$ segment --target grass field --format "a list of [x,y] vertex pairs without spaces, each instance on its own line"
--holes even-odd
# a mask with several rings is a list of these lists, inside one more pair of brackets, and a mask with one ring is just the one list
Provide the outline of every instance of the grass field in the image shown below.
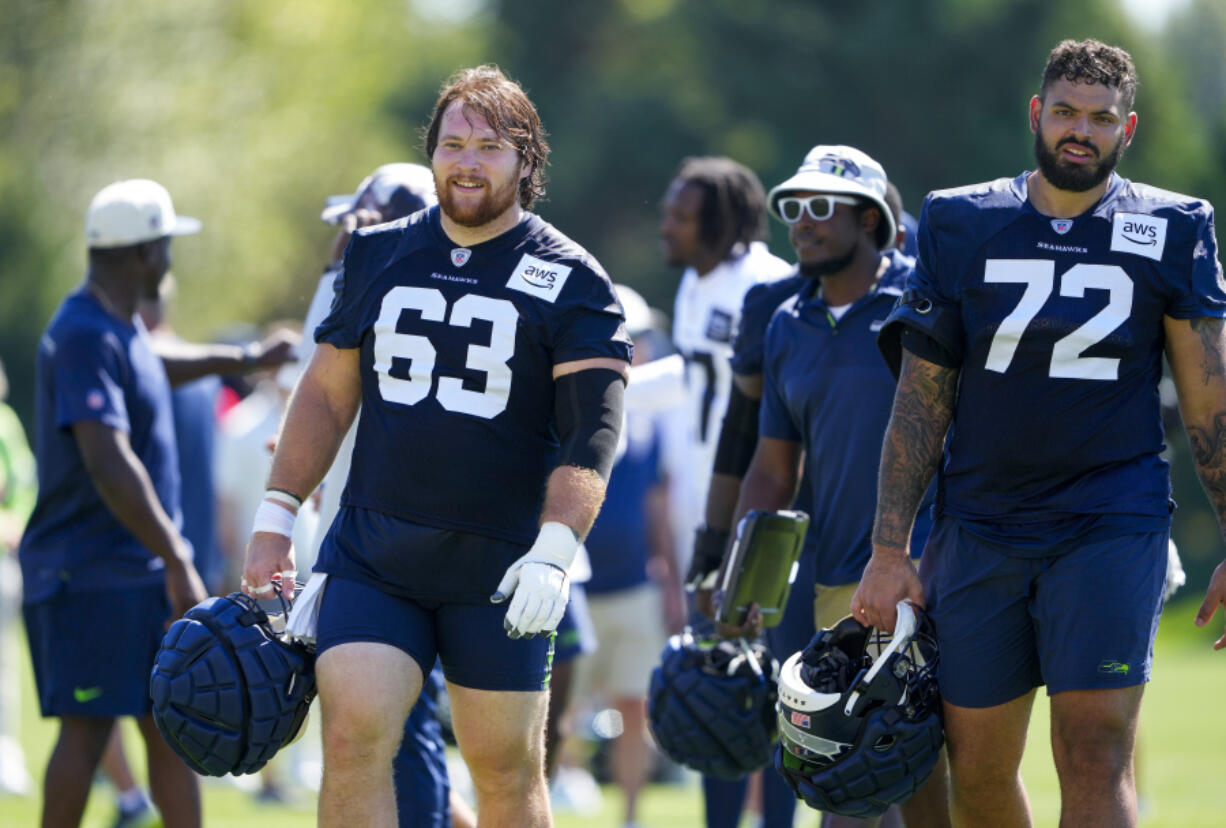
[[[1190,595],[1167,609],[1159,635],[1155,681],[1148,687],[1142,713],[1139,761],[1140,785],[1145,806],[1141,824],[1154,828],[1220,828],[1226,824],[1226,793],[1219,787],[1226,778],[1226,714],[1221,703],[1226,690],[1226,652],[1212,653],[1211,644],[1223,627],[1220,614],[1205,631],[1191,625],[1199,598]],[[302,828],[315,824],[312,797],[306,796],[301,808],[259,805],[249,795],[226,783],[209,780],[204,789],[204,823],[207,828],[237,828],[273,824],[283,828]],[[1045,697],[1039,695],[1023,770],[1038,826],[1055,826],[1058,820],[1059,794],[1048,745],[1049,716]],[[642,799],[640,823],[658,828],[698,828],[702,825],[700,795],[697,785],[659,785],[650,787]],[[23,703],[22,739],[32,773],[39,778],[55,736],[55,724],[37,717],[25,645],[20,641]],[[560,828],[618,828],[621,799],[615,790],[605,787],[603,812],[593,816],[558,814],[555,821]],[[0,797],[0,827],[37,826],[38,798]],[[97,785],[83,823],[86,828],[107,828],[114,810],[111,789]],[[801,805],[796,825],[806,828],[817,826],[817,816]],[[135,729],[130,729],[128,743],[134,764],[141,765]]]

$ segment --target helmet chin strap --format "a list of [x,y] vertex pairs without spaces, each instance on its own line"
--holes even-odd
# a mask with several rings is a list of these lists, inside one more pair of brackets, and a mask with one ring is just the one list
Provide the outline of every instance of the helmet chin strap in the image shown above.
[[916,631],[918,623],[914,610],[909,602],[902,600],[897,603],[897,620],[891,641],[875,660],[871,667],[849,695],[843,713],[850,716],[858,700],[893,654],[908,644]]

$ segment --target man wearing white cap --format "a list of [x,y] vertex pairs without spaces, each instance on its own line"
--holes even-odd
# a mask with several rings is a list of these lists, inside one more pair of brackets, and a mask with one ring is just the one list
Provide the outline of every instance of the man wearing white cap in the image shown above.
[[[780,305],[771,318],[763,348],[759,440],[740,489],[732,527],[751,510],[801,509],[811,516],[803,551],[812,561],[808,581],[792,587],[809,595],[815,629],[832,627],[845,616],[870,553],[879,456],[894,393],[894,380],[876,345],[876,332],[894,305],[916,263],[895,249],[896,223],[886,201],[887,183],[884,168],[867,154],[849,146],[819,145],[809,151],[796,174],[770,191],[766,201],[771,214],[787,224],[802,281],[798,292]],[[930,826],[949,824],[940,772],[906,807],[907,824]],[[931,521],[926,512],[921,512],[911,549],[921,549]],[[862,820],[829,815],[823,825],[863,826]],[[806,495],[796,499],[803,470],[807,479]],[[754,610],[748,628],[738,632],[758,632]]]
[[200,221],[176,214],[168,192],[156,182],[142,179],[115,182],[95,195],[84,223],[90,258],[85,283],[62,302],[41,340],[38,352],[35,449],[39,485],[38,498],[19,551],[25,592],[23,608],[43,716],[60,718],[61,730],[46,771],[42,823],[55,826],[79,824],[99,761],[117,716],[135,716],[148,748],[152,795],[168,828],[200,825],[200,800],[195,776],[159,736],[150,714],[148,678],[165,625],[207,596],[181,531],[180,482],[169,383],[284,360],[286,347],[187,346],[158,355],[136,311],[139,300],[154,297],[171,264],[170,237],[198,232]]

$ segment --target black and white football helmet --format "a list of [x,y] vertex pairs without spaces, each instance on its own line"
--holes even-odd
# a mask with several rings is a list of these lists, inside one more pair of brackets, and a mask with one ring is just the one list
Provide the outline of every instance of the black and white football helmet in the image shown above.
[[932,774],[944,742],[936,671],[938,656],[935,636],[926,614],[906,601],[899,603],[894,636],[864,626],[850,616],[819,632],[806,648],[788,658],[780,672],[778,711],[779,746],[775,750],[775,765],[800,799],[819,811],[864,818],[881,815],[890,805],[907,801]]

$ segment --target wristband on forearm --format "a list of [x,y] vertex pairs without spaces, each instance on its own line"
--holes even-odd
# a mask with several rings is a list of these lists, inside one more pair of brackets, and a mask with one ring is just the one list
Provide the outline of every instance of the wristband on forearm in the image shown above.
[[292,510],[285,504],[280,501],[267,498],[262,500],[255,514],[252,529],[252,534],[262,532],[282,535],[288,538],[292,537],[296,518],[296,510]]

